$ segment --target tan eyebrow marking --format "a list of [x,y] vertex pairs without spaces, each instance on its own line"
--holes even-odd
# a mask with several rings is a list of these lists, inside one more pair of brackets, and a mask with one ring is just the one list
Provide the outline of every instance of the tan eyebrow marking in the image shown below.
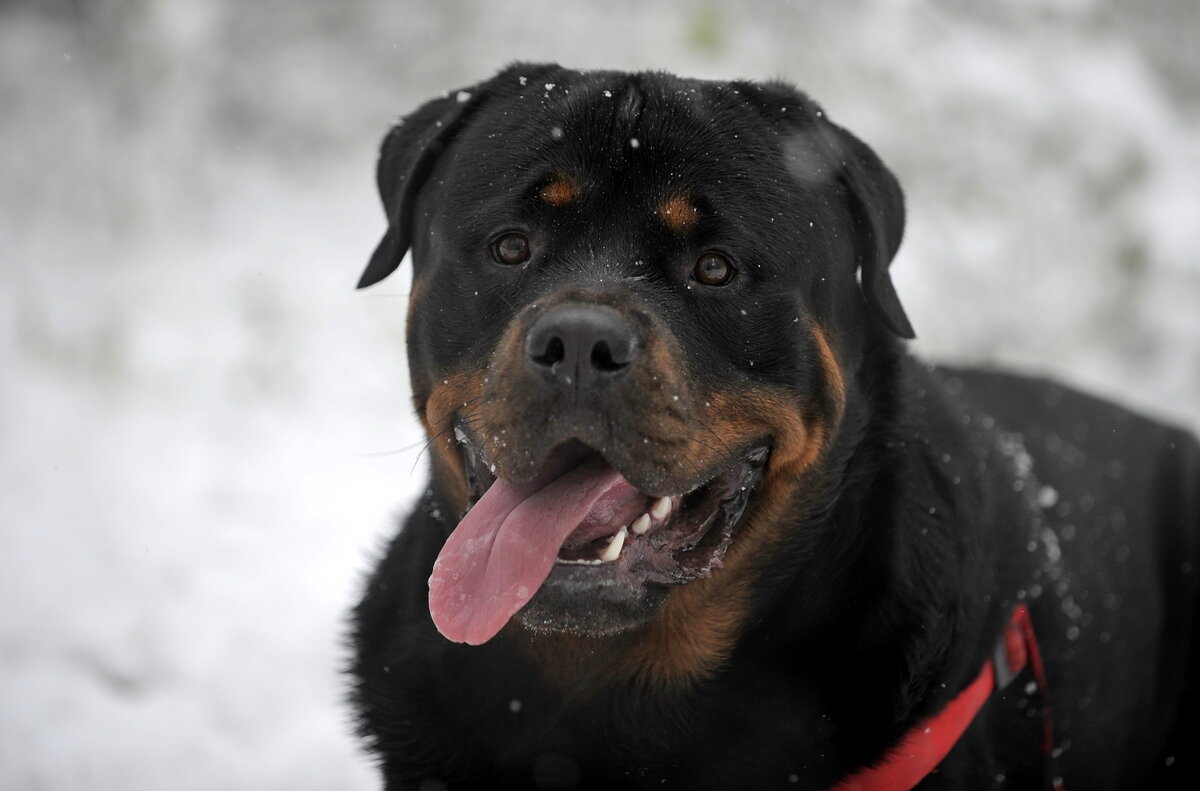
[[582,192],[578,182],[567,176],[556,176],[556,177],[541,188],[540,197],[548,204],[554,206],[562,206],[577,200]]
[[680,234],[685,234],[693,228],[699,219],[699,212],[693,204],[682,196],[672,196],[660,202],[658,206],[658,215],[671,229]]

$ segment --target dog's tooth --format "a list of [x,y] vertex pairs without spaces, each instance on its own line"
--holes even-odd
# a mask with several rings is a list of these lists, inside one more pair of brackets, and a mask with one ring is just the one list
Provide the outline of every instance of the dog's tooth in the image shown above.
[[642,535],[650,529],[651,523],[651,518],[649,514],[643,512],[630,526],[630,530],[636,535]]
[[600,554],[600,560],[607,562],[615,561],[619,556],[628,532],[627,526],[622,526],[618,532],[614,535],[609,544]]
[[661,521],[669,515],[672,505],[670,497],[662,497],[653,503],[649,512],[654,519]]

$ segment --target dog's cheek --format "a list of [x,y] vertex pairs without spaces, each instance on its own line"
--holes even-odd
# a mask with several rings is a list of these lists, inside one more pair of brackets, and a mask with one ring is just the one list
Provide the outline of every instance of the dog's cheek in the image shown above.
[[817,363],[820,381],[814,392],[801,395],[778,387],[763,385],[708,392],[703,398],[704,410],[701,418],[706,430],[694,434],[689,454],[702,455],[708,445],[725,449],[743,447],[750,441],[770,438],[771,456],[764,475],[764,483],[794,480],[815,466],[823,452],[827,449],[839,423],[844,403],[841,374],[831,351],[825,345]]
[[533,475],[546,448],[546,440],[550,427],[545,424],[550,415],[536,395],[538,388],[530,381],[525,360],[524,341],[529,322],[526,316],[511,321],[489,355],[490,363],[480,383],[480,400],[473,414],[477,415],[475,438],[480,444],[484,458],[494,462],[507,478],[519,479]]
[[426,433],[432,453],[434,472],[450,497],[456,513],[463,513],[467,508],[468,488],[465,471],[454,432],[456,414],[469,423],[472,419],[472,407],[480,402],[483,389],[484,373],[469,367],[467,371],[447,373],[431,387],[429,397],[417,407],[418,416]]
[[757,560],[773,555],[795,522],[795,516],[808,510],[806,501],[819,496],[823,488],[819,483],[826,475],[825,461],[841,426],[846,404],[845,373],[823,327],[811,319],[806,324],[807,330],[805,356],[811,368],[804,394],[766,387],[757,388],[736,397],[737,416],[732,424],[742,426],[770,425],[774,439],[771,457],[755,498],[741,527],[741,538],[734,542],[726,559],[727,570],[739,578],[751,576]]
[[829,334],[820,323],[811,319],[807,324],[809,332],[808,338],[812,352],[809,356],[815,360],[819,374],[819,383],[816,391],[820,397],[819,409],[821,413],[820,421],[825,425],[827,439],[836,433],[845,412],[846,400],[846,383],[847,375],[844,366],[829,339]]
[[426,318],[430,315],[428,277],[414,272],[406,319],[406,348],[413,407],[426,435],[434,479],[449,499],[455,514],[464,512],[467,504],[468,489],[465,471],[453,431],[454,412],[460,402],[470,399],[469,393],[474,389],[471,372],[451,372],[440,375],[431,363],[437,355],[432,340],[425,331],[430,323]]
[[686,689],[711,675],[728,659],[745,626],[752,602],[752,587],[762,559],[771,556],[785,536],[790,520],[805,492],[806,482],[820,475],[820,462],[841,417],[842,373],[822,334],[815,353],[824,380],[817,396],[803,399],[793,393],[767,386],[711,392],[705,397],[709,431],[694,437],[695,452],[702,452],[705,445],[740,446],[751,437],[772,436],[774,449],[764,478],[721,568],[711,575],[670,592],[659,614],[634,644],[631,666],[642,681],[666,689]]
[[427,342],[419,335],[422,298],[426,292],[425,285],[426,281],[414,274],[407,307],[405,337],[410,385],[414,406],[419,417],[424,421],[424,408],[431,394],[433,383],[432,375],[425,361],[430,356],[425,348]]

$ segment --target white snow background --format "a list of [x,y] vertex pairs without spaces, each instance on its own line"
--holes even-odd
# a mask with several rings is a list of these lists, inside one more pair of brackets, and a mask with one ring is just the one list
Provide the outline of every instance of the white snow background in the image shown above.
[[872,145],[897,173],[909,196],[909,232],[893,271],[925,354],[1046,371],[1195,428],[1200,426],[1200,116],[1200,6],[1188,0],[1099,0],[755,2],[388,2],[97,0],[4,2],[0,15],[0,789],[367,789],[379,784],[351,735],[340,671],[345,618],[372,558],[425,478],[418,430],[410,412],[402,342],[409,268],[362,294],[352,286],[385,225],[372,182],[377,143],[391,121],[433,94],[470,84],[512,60],[558,60],[577,67],[662,68],[697,77],[791,78]]

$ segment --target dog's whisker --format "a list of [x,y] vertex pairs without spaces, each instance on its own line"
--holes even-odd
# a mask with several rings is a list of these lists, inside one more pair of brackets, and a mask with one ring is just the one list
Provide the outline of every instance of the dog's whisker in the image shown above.
[[370,451],[358,452],[353,455],[359,458],[378,458],[399,455],[409,452],[417,448],[428,444],[428,441],[420,441],[407,446],[391,450],[383,451]]

